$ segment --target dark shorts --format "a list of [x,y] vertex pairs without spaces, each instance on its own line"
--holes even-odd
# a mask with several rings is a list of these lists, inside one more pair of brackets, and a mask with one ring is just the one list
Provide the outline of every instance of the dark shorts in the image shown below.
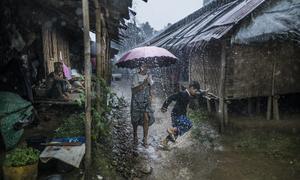
[[178,132],[177,136],[178,135],[182,135],[191,129],[192,125],[193,126],[191,121],[184,115],[176,116],[172,115],[172,126],[177,128]]

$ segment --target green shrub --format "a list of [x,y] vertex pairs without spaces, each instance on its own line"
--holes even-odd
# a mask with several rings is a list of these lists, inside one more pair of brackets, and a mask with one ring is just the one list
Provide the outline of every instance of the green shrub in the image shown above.
[[30,165],[35,163],[38,162],[39,158],[39,151],[35,149],[31,148],[23,147],[21,148],[16,148],[6,155],[4,163],[5,166],[13,167],[17,167],[21,166]]
[[58,138],[67,137],[73,137],[84,136],[84,127],[85,129],[84,120],[84,113],[80,113],[82,114],[73,115],[63,121],[61,125],[56,131],[54,136]]

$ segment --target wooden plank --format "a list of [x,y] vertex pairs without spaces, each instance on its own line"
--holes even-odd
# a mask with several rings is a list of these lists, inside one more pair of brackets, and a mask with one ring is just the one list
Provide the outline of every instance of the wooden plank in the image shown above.
[[84,38],[84,45],[85,65],[85,98],[86,96],[85,103],[85,133],[86,143],[85,164],[85,179],[90,179],[90,175],[89,171],[91,163],[91,119],[92,121],[91,112],[91,64],[90,60],[91,54],[90,43],[89,30],[90,32],[89,13],[89,9],[88,0],[82,0],[83,19],[83,23],[84,27],[83,26]]
[[[51,33],[52,35],[52,44],[53,50],[52,48],[53,52],[52,52],[53,54],[54,62],[55,62],[59,61],[59,57],[58,46],[57,36],[57,32],[54,28]],[[52,71],[54,70],[53,68]]]
[[45,104],[60,105],[78,105],[78,103],[74,101],[64,101],[48,100],[34,100],[34,104]]
[[44,66],[44,72],[45,72],[44,76],[45,74],[44,78],[46,79],[48,71],[48,66],[49,54],[48,49],[49,51],[48,44],[48,31],[45,25],[43,25],[42,30],[42,34],[43,46],[43,50]]

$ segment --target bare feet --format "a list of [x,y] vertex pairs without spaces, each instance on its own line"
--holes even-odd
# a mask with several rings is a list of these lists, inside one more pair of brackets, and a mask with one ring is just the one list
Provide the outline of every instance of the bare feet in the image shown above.
[[177,129],[175,128],[168,128],[167,131],[169,135],[168,134],[168,139],[173,142],[177,141],[176,140],[175,136],[177,132]]
[[134,146],[137,146],[138,144],[138,138],[136,137],[134,137],[133,142]]
[[143,145],[146,149],[147,148],[149,147],[148,143],[146,139],[143,139]]

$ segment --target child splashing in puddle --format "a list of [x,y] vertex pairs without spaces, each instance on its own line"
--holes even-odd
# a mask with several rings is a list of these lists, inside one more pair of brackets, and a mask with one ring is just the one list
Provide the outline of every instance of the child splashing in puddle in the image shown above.
[[200,86],[198,82],[194,81],[192,81],[189,85],[189,87],[185,90],[172,95],[168,97],[166,101],[163,104],[161,110],[164,114],[166,112],[169,105],[172,101],[176,102],[173,109],[171,113],[172,127],[167,129],[168,135],[161,143],[161,147],[166,148],[168,144],[169,141],[175,143],[178,136],[182,136],[184,134],[189,131],[192,126],[192,122],[188,119],[186,115],[187,111],[187,107],[191,99],[197,95],[201,95],[206,94],[208,90],[202,91],[200,91]]

